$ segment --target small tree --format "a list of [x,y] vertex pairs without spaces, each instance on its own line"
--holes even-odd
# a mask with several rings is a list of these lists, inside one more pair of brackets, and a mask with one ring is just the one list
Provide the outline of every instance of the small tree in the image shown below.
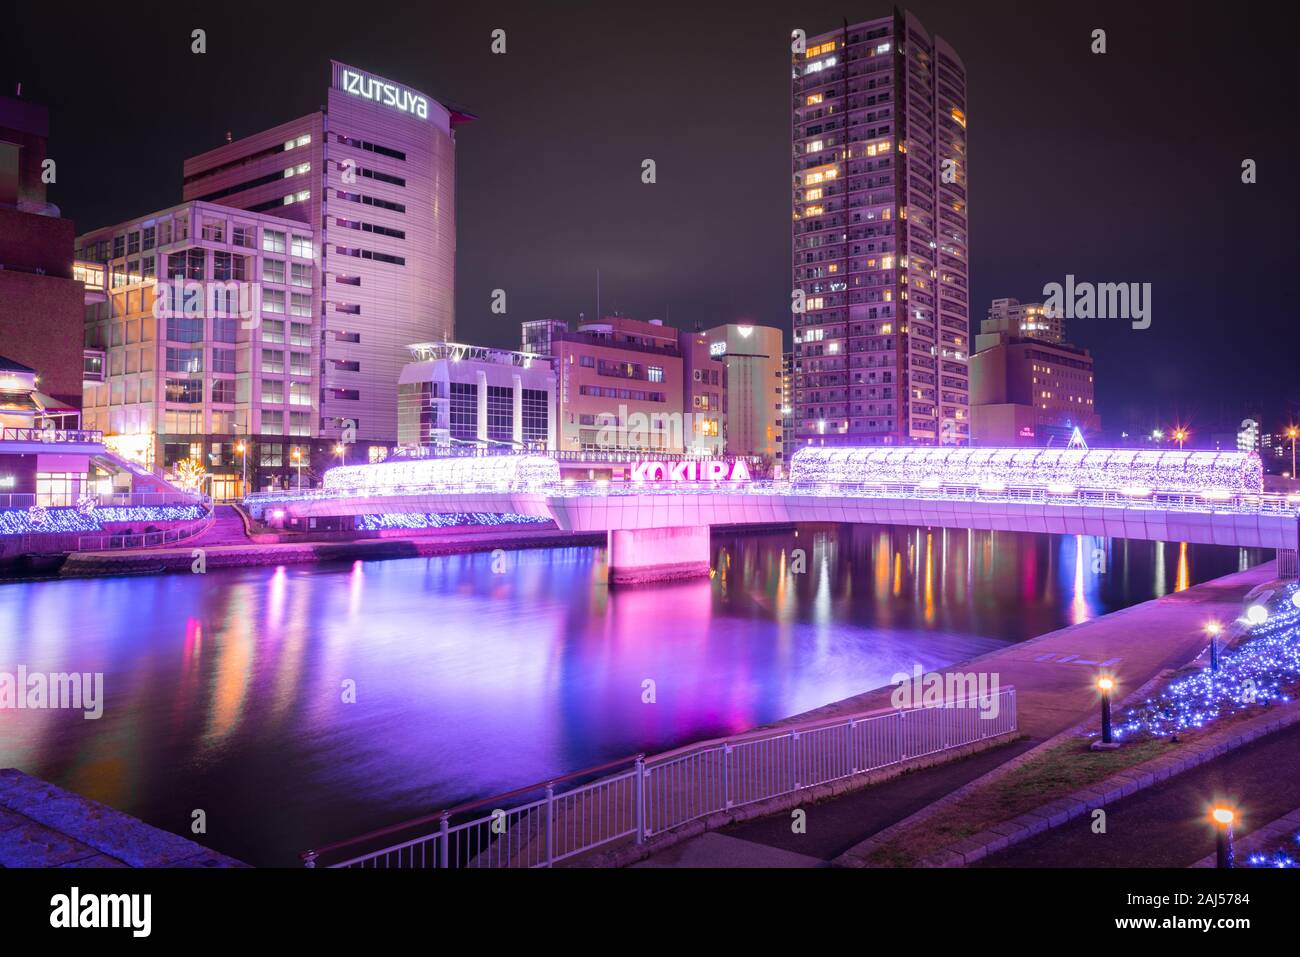
[[192,492],[200,492],[207,475],[206,470],[200,461],[188,458],[177,463],[175,470],[176,476],[176,482],[182,489]]

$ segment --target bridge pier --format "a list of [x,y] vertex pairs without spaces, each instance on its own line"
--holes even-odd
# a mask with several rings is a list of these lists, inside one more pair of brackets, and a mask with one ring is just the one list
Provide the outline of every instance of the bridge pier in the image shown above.
[[608,535],[608,582],[612,585],[636,584],[671,581],[707,576],[710,568],[710,537],[709,526],[609,530]]

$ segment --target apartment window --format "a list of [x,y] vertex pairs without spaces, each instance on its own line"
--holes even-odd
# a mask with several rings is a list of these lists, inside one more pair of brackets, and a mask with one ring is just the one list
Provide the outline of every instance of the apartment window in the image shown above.
[[291,352],[291,366],[290,371],[292,375],[306,376],[310,376],[311,372],[311,357],[309,353]]
[[287,244],[287,234],[284,232],[267,229],[263,231],[263,250],[269,252],[283,254],[286,252]]
[[167,379],[165,383],[165,398],[167,402],[182,404],[201,404],[203,400],[203,379]]
[[[281,467],[283,463],[283,445],[280,443],[260,443],[260,456],[259,460],[260,466],[267,467]],[[263,420],[265,421],[266,413],[263,413]]]
[[522,389],[522,438],[525,443],[544,443],[548,440],[549,394],[544,390]]
[[213,256],[213,279],[227,281],[231,279],[233,270],[232,263],[232,254],[221,251],[214,251]]
[[236,373],[236,355],[235,350],[216,348],[212,350],[212,371],[219,373]]
[[255,244],[255,227],[243,225],[235,225],[232,229],[232,243],[237,246],[247,248],[254,248]]
[[125,236],[119,235],[114,237],[113,242],[113,258],[119,258],[125,255]]
[[309,406],[312,404],[311,399],[311,388],[309,383],[297,382],[291,382],[289,392],[290,405],[299,406]]
[[265,373],[280,374],[284,374],[284,350],[262,349],[261,371]]
[[153,249],[156,244],[156,226],[148,226],[143,228],[142,237],[142,250],[147,251]]
[[275,410],[263,410],[261,414],[262,430],[265,434],[284,435],[284,415],[283,411]]
[[292,293],[290,297],[290,314],[294,316],[303,317],[311,317],[312,313],[311,302],[311,296],[307,294]]
[[309,288],[312,286],[312,269],[311,264],[291,263],[290,284],[294,286]]
[[200,342],[203,338],[203,320],[199,318],[179,317],[171,316],[166,319],[166,332],[167,340],[178,342]]
[[262,342],[270,344],[283,344],[285,340],[285,325],[283,320],[264,319],[261,325],[262,333]]
[[648,381],[654,383],[662,383],[664,380],[664,371],[662,367],[650,366],[647,371]]
[[477,437],[477,388],[475,384],[451,382],[449,390],[449,432],[451,437],[462,439],[473,439]]
[[222,379],[212,380],[212,401],[216,403],[233,404],[236,400],[236,384],[234,380]]
[[151,255],[143,258],[141,262],[141,278],[146,281],[156,278],[156,257]]
[[312,345],[311,334],[311,328],[309,324],[294,322],[290,324],[290,344],[294,346],[310,347]]
[[262,403],[284,405],[284,382],[281,380],[263,380],[262,385]]
[[285,306],[286,296],[284,292],[279,290],[264,289],[262,295],[262,311],[267,312],[281,314],[285,312]]
[[308,237],[293,235],[291,241],[291,254],[296,257],[309,259],[313,257],[313,248],[311,239]]
[[203,239],[214,242],[224,243],[225,239],[225,221],[206,219],[202,222],[201,233]]
[[279,284],[284,284],[286,280],[286,264],[284,260],[265,258],[263,262],[262,277],[263,281],[272,282]]
[[187,349],[168,347],[166,351],[166,370],[170,372],[201,373],[203,369],[203,352],[202,348],[194,349]]
[[[236,318],[222,317],[212,319],[213,331],[212,339],[217,342],[232,343],[237,342],[238,322]],[[228,351],[233,357],[233,351],[227,350],[221,351]]]
[[[306,412],[290,412],[290,429],[289,434],[293,436],[310,436],[310,413]],[[306,453],[304,450],[304,458],[306,458]]]
[[139,231],[134,231],[128,234],[127,241],[127,254],[138,254],[140,251],[140,241],[141,235]]

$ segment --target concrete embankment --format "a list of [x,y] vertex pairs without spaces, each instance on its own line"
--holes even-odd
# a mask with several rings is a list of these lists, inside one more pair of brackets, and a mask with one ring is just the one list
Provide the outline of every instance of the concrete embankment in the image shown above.
[[59,572],[61,577],[86,577],[194,571],[195,563],[201,560],[205,570],[236,567],[435,556],[486,551],[604,545],[604,534],[576,533],[552,529],[534,530],[506,530],[496,527],[491,529],[449,530],[436,534],[404,538],[366,539],[350,541],[302,541],[267,544],[256,543],[206,546],[200,543],[175,548],[114,552],[74,553],[67,558]]
[[145,867],[226,868],[247,866],[240,862],[173,833],[155,828],[133,817],[11,768],[0,770],[0,867]]

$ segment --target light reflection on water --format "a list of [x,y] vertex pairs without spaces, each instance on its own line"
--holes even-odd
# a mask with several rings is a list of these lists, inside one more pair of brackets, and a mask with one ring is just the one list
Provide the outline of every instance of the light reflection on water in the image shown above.
[[[509,567],[494,575],[490,554],[333,565],[243,569],[199,575],[40,582],[0,586],[0,670],[105,672],[105,715],[95,722],[69,711],[0,711],[0,767],[14,766],[183,834],[195,808],[207,813],[205,844],[257,864],[292,864],[306,847],[641,750],[649,752],[762,724],[888,683],[893,673],[936,668],[1265,560],[1266,553],[1076,537],[913,529],[804,527],[798,531],[715,537],[712,580],[608,592],[601,548],[509,552]],[[645,681],[654,681],[655,704],[642,703]]]

